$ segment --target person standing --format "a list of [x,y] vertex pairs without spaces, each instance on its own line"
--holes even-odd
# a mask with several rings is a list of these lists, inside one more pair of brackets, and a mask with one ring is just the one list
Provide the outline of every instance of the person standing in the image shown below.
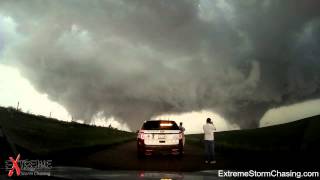
[[185,144],[185,139],[184,135],[185,129],[183,126],[183,123],[181,122],[180,121],[179,128],[182,133],[183,141],[183,147]]
[[205,162],[206,164],[210,162],[210,164],[212,164],[216,163],[214,155],[214,132],[216,129],[212,122],[210,118],[207,118],[206,123],[207,124],[203,125],[204,137],[205,155]]
[[183,123],[181,122],[180,121],[179,128],[180,129],[183,134],[185,130],[185,128],[183,127]]

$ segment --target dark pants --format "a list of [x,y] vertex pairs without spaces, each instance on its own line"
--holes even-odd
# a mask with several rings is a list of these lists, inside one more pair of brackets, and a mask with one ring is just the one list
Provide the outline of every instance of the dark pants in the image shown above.
[[214,141],[204,140],[205,150],[205,160],[210,161],[214,161]]

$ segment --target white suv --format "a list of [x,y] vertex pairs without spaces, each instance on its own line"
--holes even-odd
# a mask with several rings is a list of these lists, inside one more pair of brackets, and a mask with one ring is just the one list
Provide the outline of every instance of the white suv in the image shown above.
[[151,155],[155,152],[168,152],[171,154],[177,155],[182,158],[184,144],[183,142],[184,138],[184,134],[180,130],[178,126],[174,121],[164,120],[151,120],[149,121],[145,121],[142,127],[138,132],[137,141],[137,153],[138,157],[143,157],[146,155]]

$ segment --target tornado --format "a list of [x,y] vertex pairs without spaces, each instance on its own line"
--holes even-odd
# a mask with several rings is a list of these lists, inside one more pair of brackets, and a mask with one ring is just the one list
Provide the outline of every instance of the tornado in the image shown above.
[[18,40],[9,39],[9,35],[0,30],[0,54],[4,63],[17,68],[23,76],[27,78],[39,92],[47,94],[50,99],[63,105],[75,119],[83,119],[88,124],[97,113],[102,114],[105,118],[113,117],[135,129],[144,121],[153,116],[170,113],[181,113],[202,110],[208,110],[218,113],[229,122],[239,125],[241,129],[258,127],[260,119],[268,109],[319,98],[320,90],[320,0],[251,0],[245,1],[223,0],[160,0],[156,1],[144,0],[109,0],[105,1],[95,0],[88,1],[80,0],[59,1],[43,0],[18,1],[2,0],[0,4],[0,16],[10,18],[15,24],[15,31],[19,36]]

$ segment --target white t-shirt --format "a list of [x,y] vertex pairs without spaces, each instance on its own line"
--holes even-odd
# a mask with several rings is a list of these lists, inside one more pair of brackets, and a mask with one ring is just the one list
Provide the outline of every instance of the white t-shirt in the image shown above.
[[214,133],[213,133],[216,129],[213,124],[205,123],[207,124],[203,125],[204,136],[204,140],[212,140],[210,141],[214,140]]
[[179,125],[179,129],[184,133],[185,129],[184,127]]

